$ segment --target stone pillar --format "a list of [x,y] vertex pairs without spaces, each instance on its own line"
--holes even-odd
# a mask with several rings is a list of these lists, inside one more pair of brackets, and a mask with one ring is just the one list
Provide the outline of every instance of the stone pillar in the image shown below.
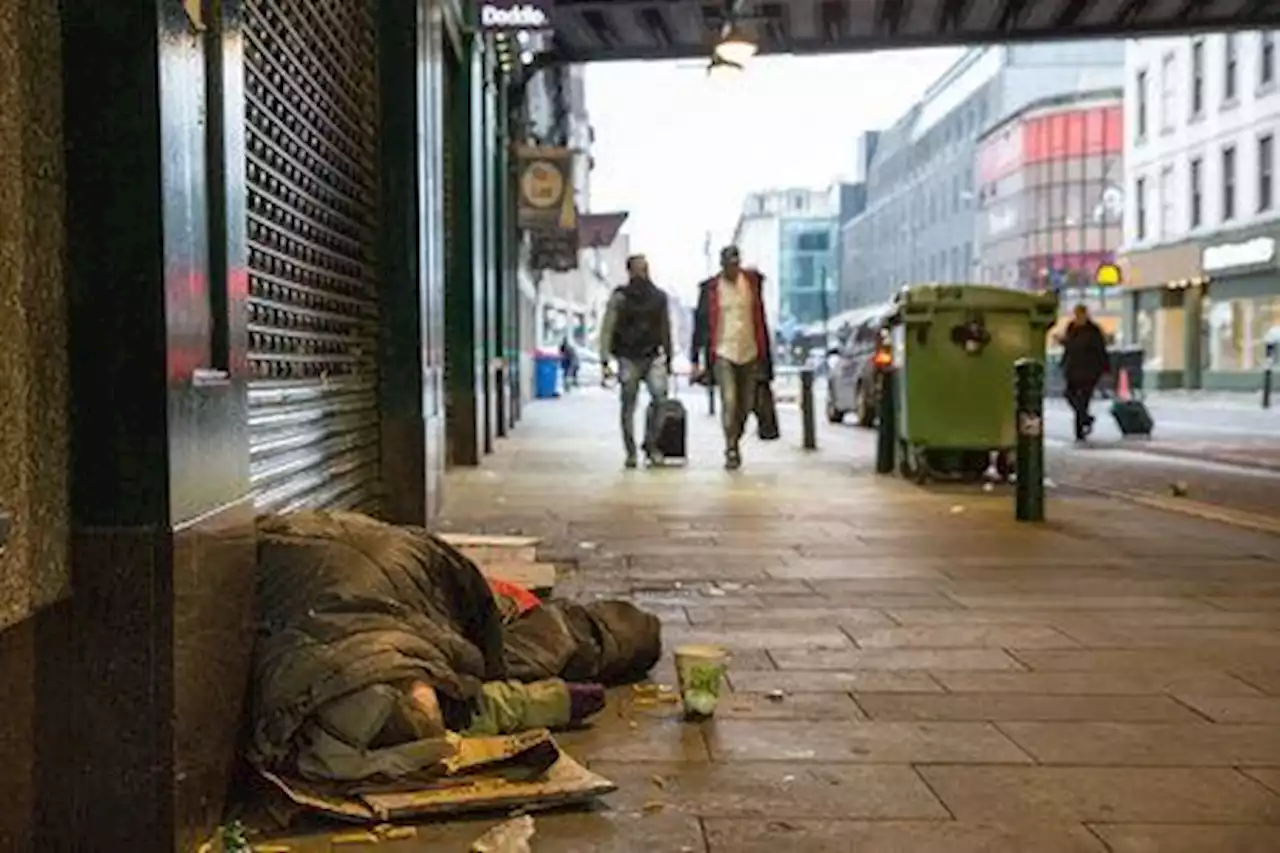
[[65,766],[71,727],[65,694],[69,666],[70,578],[68,538],[68,373],[63,214],[65,189],[58,3],[54,0],[0,0],[0,515],[0,527],[8,530],[0,544],[0,767],[0,851],[58,850],[58,842],[46,831],[70,820],[70,810],[49,770]]
[[108,12],[98,0],[61,0],[67,182],[66,220],[69,323],[72,613],[76,665],[64,674],[73,715],[74,772],[54,774],[52,783],[75,789],[74,845],[39,849],[147,852],[195,849],[220,820],[241,730],[251,650],[255,548],[248,468],[243,65],[242,27],[238,0],[204,6],[167,0],[114,5]]
[[1205,292],[1205,285],[1197,282],[1186,289],[1183,296],[1184,324],[1184,337],[1183,341],[1184,351],[1184,389],[1197,390],[1202,387],[1202,353],[1203,343],[1201,331],[1203,320],[1203,307]]

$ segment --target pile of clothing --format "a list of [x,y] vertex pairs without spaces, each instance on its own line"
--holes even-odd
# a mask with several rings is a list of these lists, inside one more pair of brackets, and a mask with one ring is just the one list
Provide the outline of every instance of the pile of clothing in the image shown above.
[[469,559],[424,529],[391,525],[355,513],[301,512],[259,519],[258,633],[255,652],[250,759],[259,769],[294,778],[342,784],[419,784],[437,776],[454,749],[458,735],[496,735],[576,723],[603,708],[603,686],[640,679],[662,656],[658,619],[625,602],[542,601],[515,585],[488,581]]

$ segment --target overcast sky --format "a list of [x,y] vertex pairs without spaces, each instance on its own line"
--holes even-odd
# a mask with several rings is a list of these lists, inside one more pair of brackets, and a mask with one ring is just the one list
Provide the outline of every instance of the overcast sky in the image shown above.
[[804,58],[768,57],[755,60],[746,71],[724,85],[706,77],[704,61],[600,63],[587,66],[585,84],[589,115],[596,132],[590,203],[594,211],[627,210],[633,250],[648,254],[656,283],[688,301],[698,280],[706,274],[703,248],[705,231],[711,230],[716,248],[731,235],[744,196],[753,190],[793,186],[826,187],[851,167],[855,139],[861,131],[890,125],[962,52],[958,48]]

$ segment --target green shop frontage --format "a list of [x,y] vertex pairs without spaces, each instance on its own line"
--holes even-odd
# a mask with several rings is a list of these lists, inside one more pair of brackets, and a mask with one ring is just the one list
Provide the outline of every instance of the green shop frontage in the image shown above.
[[[0,758],[11,780],[0,820],[0,850],[194,851],[219,823],[236,759],[253,643],[258,515],[311,508],[363,511],[395,523],[429,525],[442,504],[445,468],[478,464],[519,417],[520,358],[533,324],[533,300],[516,284],[519,249],[512,144],[527,139],[526,65],[517,43],[544,40],[551,7],[536,0],[481,5],[445,0],[152,0],[121,4],[68,0],[0,13],[0,38],[14,73],[0,80],[0,135],[6,142],[0,177],[0,254],[19,259],[0,280],[7,380],[0,384],[0,446],[16,475],[2,484],[8,544],[0,543],[0,665],[8,689],[0,709]],[[562,73],[545,60],[538,74]]]
[[1280,339],[1280,223],[1272,223],[1128,254],[1120,260],[1124,273],[1123,340],[1127,344],[1145,349],[1145,385],[1151,389],[1192,389],[1255,391],[1261,389],[1269,344]]

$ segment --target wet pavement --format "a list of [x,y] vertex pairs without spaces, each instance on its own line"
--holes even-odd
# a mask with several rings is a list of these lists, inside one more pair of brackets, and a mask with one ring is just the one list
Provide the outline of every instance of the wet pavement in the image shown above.
[[[593,727],[559,736],[563,747],[620,786],[595,809],[537,815],[536,853],[734,853],[891,851],[1017,853],[1069,851],[1280,851],[1280,538],[1061,486],[1049,492],[1049,522],[1020,526],[1005,487],[922,487],[874,475],[870,433],[820,423],[818,452],[800,450],[798,412],[784,409],[781,442],[746,441],[742,472],[723,472],[716,426],[701,397],[689,397],[692,457],[687,468],[623,471],[612,395],[588,391],[531,406],[516,431],[480,469],[450,473],[443,528],[544,536],[542,556],[563,566],[557,595],[629,597],[661,615],[668,655],[652,677],[673,683],[669,651],[681,642],[715,641],[731,650],[730,686],[714,721],[685,724],[670,706],[644,707],[630,688],[617,689]],[[415,839],[380,845],[385,851],[464,851],[496,818],[423,826]],[[295,851],[329,850],[325,838],[293,839]]]

